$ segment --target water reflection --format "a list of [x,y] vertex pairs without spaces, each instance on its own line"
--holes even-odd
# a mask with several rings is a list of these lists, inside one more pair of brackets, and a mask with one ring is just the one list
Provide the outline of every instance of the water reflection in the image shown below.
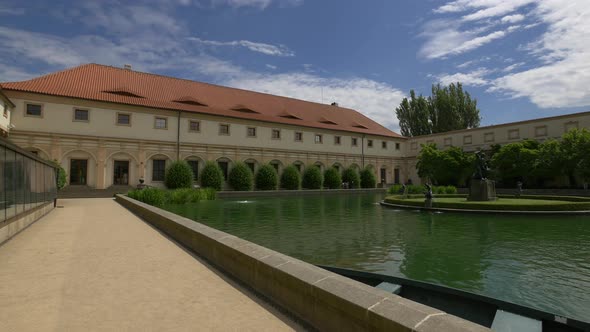
[[583,319],[590,317],[590,253],[587,249],[590,244],[590,228],[586,217],[540,217],[480,215],[443,213],[439,214],[388,209],[374,204],[382,198],[378,195],[332,195],[330,196],[284,197],[246,200],[229,200],[207,201],[192,205],[165,207],[171,211],[251,241],[314,264],[324,264],[402,276],[447,285],[496,297]]

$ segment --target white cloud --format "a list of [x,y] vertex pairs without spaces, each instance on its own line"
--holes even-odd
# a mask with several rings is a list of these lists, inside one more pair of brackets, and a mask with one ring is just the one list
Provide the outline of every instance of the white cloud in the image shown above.
[[20,8],[12,6],[10,6],[6,4],[0,4],[0,15],[23,15],[25,12],[24,8]]
[[470,12],[461,18],[465,21],[474,21],[508,14],[513,12],[519,8],[535,2],[537,0],[455,0],[457,1],[452,1],[434,10],[434,12],[439,14],[452,13]]
[[516,23],[521,21],[525,19],[524,15],[520,14],[516,14],[512,15],[504,16],[501,20],[502,23]]
[[266,64],[265,67],[272,70],[276,70],[278,67],[274,65],[268,64]]
[[549,0],[543,0],[538,3],[537,9],[533,12],[542,22],[548,25],[547,31],[529,48],[529,52],[544,62],[541,66],[521,72],[513,73],[496,79],[492,91],[503,91],[515,97],[528,97],[532,102],[541,107],[565,107],[586,106],[590,105],[590,60],[590,47],[588,31],[590,31],[590,13],[587,1]]
[[524,62],[518,62],[520,63],[515,63],[506,67],[503,70],[502,68],[502,72],[511,72],[525,64]]
[[489,81],[484,77],[492,72],[485,68],[480,68],[473,71],[466,73],[442,74],[437,76],[438,81],[443,84],[446,85],[453,83],[459,82],[465,85],[480,86],[489,84]]
[[252,7],[260,9],[264,9],[268,7],[272,4],[276,4],[280,6],[297,6],[302,4],[304,0],[210,0],[206,1],[199,1],[202,5],[205,3],[209,3],[213,6],[228,5],[235,8],[246,7]]
[[243,47],[255,52],[273,56],[295,56],[294,52],[290,50],[284,45],[276,45],[254,42],[246,40],[230,41],[225,41],[206,40],[196,37],[189,37],[187,39],[200,44],[205,45],[217,47],[229,46],[232,47]]

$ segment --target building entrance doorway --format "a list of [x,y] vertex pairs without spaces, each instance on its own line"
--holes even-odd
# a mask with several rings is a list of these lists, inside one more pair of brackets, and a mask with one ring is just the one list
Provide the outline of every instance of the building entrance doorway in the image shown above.
[[382,184],[386,184],[387,183],[386,176],[386,168],[381,168],[380,170],[380,174],[381,182]]
[[115,160],[114,163],[114,175],[113,184],[116,185],[128,185],[129,183],[129,161],[121,161]]
[[70,185],[87,185],[87,160],[75,159],[71,159],[70,164]]
[[401,169],[397,168],[395,169],[394,170],[394,183],[396,184],[400,184],[400,170]]

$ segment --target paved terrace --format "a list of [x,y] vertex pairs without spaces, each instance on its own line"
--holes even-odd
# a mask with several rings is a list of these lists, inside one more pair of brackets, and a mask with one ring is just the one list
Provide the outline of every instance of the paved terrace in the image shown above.
[[182,249],[111,199],[64,199],[57,202],[61,206],[0,247],[0,331],[95,331],[102,330],[181,331],[212,330],[235,331],[268,331],[301,330],[294,322],[228,279],[199,259]]

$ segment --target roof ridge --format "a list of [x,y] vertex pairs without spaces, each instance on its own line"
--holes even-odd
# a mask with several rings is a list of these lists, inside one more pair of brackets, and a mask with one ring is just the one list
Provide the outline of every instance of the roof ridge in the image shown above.
[[296,101],[302,101],[326,107],[339,108],[341,109],[354,111],[360,113],[359,111],[351,108],[321,103],[313,101],[305,100],[287,96],[279,95],[268,93],[228,86],[206,82],[191,80],[192,79],[181,78],[154,73],[122,68],[114,66],[95,63],[90,63],[83,65],[79,66],[69,69],[73,69],[88,65],[93,65],[115,69],[122,71],[130,71],[135,73],[166,78],[169,79],[185,81],[193,83],[205,84],[210,86],[241,91],[263,95],[275,97],[284,98]]

